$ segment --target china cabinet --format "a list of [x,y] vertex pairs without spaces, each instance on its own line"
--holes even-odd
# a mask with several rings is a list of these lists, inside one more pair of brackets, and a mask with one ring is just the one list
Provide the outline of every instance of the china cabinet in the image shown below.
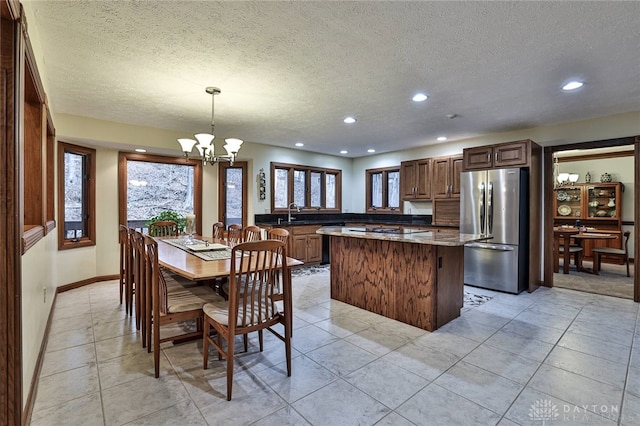
[[554,226],[578,226],[578,220],[580,226],[587,229],[591,233],[603,233],[615,235],[619,238],[608,240],[588,240],[584,242],[584,257],[587,261],[592,259],[592,247],[603,247],[622,248],[622,200],[623,184],[619,182],[609,183],[576,183],[569,186],[562,186],[555,189],[554,204]]

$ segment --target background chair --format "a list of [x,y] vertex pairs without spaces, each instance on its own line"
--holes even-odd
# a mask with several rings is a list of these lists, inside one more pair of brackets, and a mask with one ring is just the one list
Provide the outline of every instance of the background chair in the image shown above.
[[[123,225],[119,225],[119,245],[120,249],[119,254],[119,262],[120,266],[119,271],[119,287],[120,304],[124,303],[123,302],[123,297],[125,293],[125,289],[127,284],[127,272],[128,264],[127,266],[128,248],[128,228]],[[125,304],[126,310],[129,306]]]
[[288,230],[287,230],[283,228],[273,228],[268,230],[267,235],[267,239],[276,239],[284,242],[285,244],[285,249],[288,242],[289,234]]
[[154,237],[178,236],[178,224],[173,221],[158,221],[150,224],[149,227],[149,235]]
[[601,269],[601,262],[602,256],[609,257],[621,258],[626,265],[627,273],[627,277],[630,277],[630,270],[628,252],[628,242],[630,235],[630,231],[625,231],[623,235],[625,239],[624,244],[624,249],[618,249],[606,247],[598,247],[591,249],[594,257],[593,264],[593,268],[594,274],[599,274],[599,270]]
[[[249,332],[258,331],[260,338],[260,350],[263,350],[262,330],[267,329],[284,342],[287,366],[287,375],[291,376],[291,330],[292,326],[291,315],[291,285],[284,250],[284,242],[276,240],[264,240],[238,244],[232,250],[232,260],[238,253],[240,262],[231,262],[229,301],[225,302],[208,303],[203,307],[204,315],[203,344],[203,368],[208,369],[208,344],[213,345],[218,352],[220,361],[224,356],[227,366],[227,400],[231,400],[232,392],[235,335],[243,335],[244,339]],[[276,277],[281,273],[284,284],[282,294],[277,294],[275,287]],[[277,324],[284,324],[284,336],[271,328]],[[217,332],[215,339],[211,337],[211,328]],[[283,309],[279,310],[278,300],[283,301]],[[222,339],[226,340],[226,351],[223,347]]]
[[[582,260],[583,248],[581,247],[573,245],[569,247],[570,258],[572,254],[573,255],[574,261],[574,266],[575,264],[577,269],[579,272],[582,268]],[[558,249],[559,256],[562,257],[564,253],[564,249],[562,245]]]
[[225,226],[223,222],[217,222],[213,224],[213,228],[212,233],[214,239],[216,239],[220,240],[224,239]]
[[252,225],[248,226],[244,229],[244,237],[243,241],[245,242],[256,241],[261,240],[261,230],[258,226]]
[[237,224],[232,224],[228,226],[227,233],[227,240],[230,246],[241,243],[244,237],[242,227]]

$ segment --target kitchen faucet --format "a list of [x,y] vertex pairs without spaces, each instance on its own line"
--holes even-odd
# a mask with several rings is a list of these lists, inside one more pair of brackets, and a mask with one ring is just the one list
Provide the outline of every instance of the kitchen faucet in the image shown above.
[[288,209],[288,223],[291,223],[291,221],[296,218],[292,218],[291,216],[291,209],[294,208],[295,208],[297,212],[300,212],[300,208],[293,202],[289,204]]

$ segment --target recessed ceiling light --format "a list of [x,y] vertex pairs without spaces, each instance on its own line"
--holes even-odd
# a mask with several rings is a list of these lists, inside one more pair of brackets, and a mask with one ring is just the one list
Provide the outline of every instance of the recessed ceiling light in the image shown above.
[[353,117],[349,116],[343,119],[344,123],[348,124],[352,124],[356,122],[357,120]]
[[447,139],[447,137],[443,136],[441,136],[437,138],[437,141],[446,141]]
[[367,152],[370,153],[374,153],[377,151],[374,149],[368,149]]
[[138,148],[139,149],[135,149],[136,152],[143,153],[147,152],[146,149],[142,149]]
[[562,87],[563,90],[568,91],[574,90],[579,88],[583,86],[584,84],[583,82],[577,81],[570,81]]
[[304,146],[304,143],[300,142],[298,142],[294,144],[296,145],[294,146],[300,147]]
[[428,96],[422,93],[417,93],[419,94],[415,94],[412,99],[415,102],[422,102],[429,98],[428,97]]
[[346,154],[349,152],[346,150],[342,150],[341,149],[340,154]]

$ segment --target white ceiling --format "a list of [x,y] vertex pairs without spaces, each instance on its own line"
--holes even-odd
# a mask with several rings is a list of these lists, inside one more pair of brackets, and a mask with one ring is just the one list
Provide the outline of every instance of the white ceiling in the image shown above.
[[[452,140],[640,110],[640,2],[313,2],[77,1],[29,1],[36,20],[29,23],[29,31],[37,31],[43,47],[49,100],[56,112],[182,131],[187,135],[209,130],[212,98],[204,92],[207,86],[219,86],[223,92],[216,98],[216,136],[237,137],[251,142],[290,147],[300,140],[308,151],[334,153],[346,148],[353,157],[364,156],[369,147],[384,152],[436,143],[437,136],[446,135]],[[584,88],[564,94],[559,87],[574,77],[585,81]],[[430,96],[425,103],[412,103],[412,94],[422,91]],[[359,119],[353,126],[341,122],[349,114]],[[167,145],[177,149],[176,141],[167,141]],[[456,114],[460,117],[448,120],[446,114]]]

